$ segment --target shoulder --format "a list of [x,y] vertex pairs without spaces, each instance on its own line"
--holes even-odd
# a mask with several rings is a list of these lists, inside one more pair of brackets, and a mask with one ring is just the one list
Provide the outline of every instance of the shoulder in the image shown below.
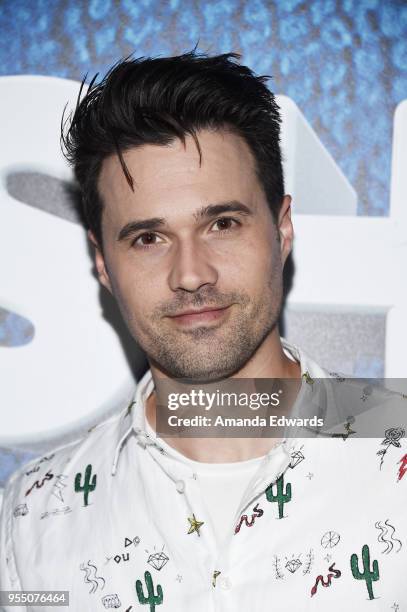
[[[99,464],[108,464],[108,454],[113,459],[113,455],[107,451],[114,449],[118,443],[122,429],[129,424],[127,417],[128,407],[92,427],[78,439],[51,449],[41,456],[32,459],[10,475],[5,485],[4,494],[9,496],[11,491],[18,491],[20,487],[24,488],[27,481],[45,476],[50,471],[55,473],[70,469],[70,464],[74,465],[76,460],[85,455]],[[99,452],[103,448],[104,453]]]
[[386,386],[386,380],[377,379],[355,378],[335,375],[330,378],[318,379],[318,405],[325,412],[327,429],[347,423],[358,429],[356,437],[371,438],[384,436],[388,428],[399,428],[401,438],[405,435],[407,428],[407,396]]
[[88,430],[84,436],[74,441],[55,448],[23,465],[9,477],[5,485],[0,516],[0,582],[5,588],[19,589],[19,581],[17,567],[19,558],[30,541],[43,536],[53,515],[71,513],[78,503],[83,503],[84,490],[92,491],[95,487],[96,479],[109,479],[116,449],[124,432],[128,430],[130,423],[129,411],[127,407]]

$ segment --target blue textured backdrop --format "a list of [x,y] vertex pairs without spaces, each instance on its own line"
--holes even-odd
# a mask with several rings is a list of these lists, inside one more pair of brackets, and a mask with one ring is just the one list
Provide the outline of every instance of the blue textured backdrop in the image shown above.
[[407,96],[407,3],[394,0],[286,0],[279,2],[260,0],[218,0],[214,1],[170,0],[1,0],[0,5],[0,74],[41,74],[61,76],[80,80],[86,72],[103,72],[120,57],[134,51],[136,55],[174,54],[191,49],[199,41],[199,50],[216,53],[234,50],[242,53],[243,61],[259,73],[273,75],[272,90],[289,96],[296,102],[359,194],[359,214],[383,215],[388,213],[392,130],[392,118],[396,104]]

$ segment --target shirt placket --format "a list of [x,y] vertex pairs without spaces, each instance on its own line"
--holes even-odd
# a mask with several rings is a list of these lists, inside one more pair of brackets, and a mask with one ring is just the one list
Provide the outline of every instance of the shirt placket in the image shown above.
[[[182,496],[185,504],[185,512],[186,530],[188,530],[188,519],[191,527],[196,526],[187,537],[198,539],[199,546],[195,547],[195,555],[194,564],[199,562],[200,566],[197,570],[202,580],[207,580],[208,588],[207,611],[212,612],[233,608],[235,576],[233,572],[234,560],[243,554],[241,547],[241,540],[235,538],[235,527],[239,518],[251,504],[264,493],[265,489],[283,473],[290,463],[290,451],[292,444],[292,439],[285,440],[265,457],[264,461],[244,492],[229,531],[222,542],[217,541],[211,518],[204,499],[198,476],[190,467],[182,463],[174,463],[172,458],[166,456],[167,452],[160,448],[159,441],[152,438],[141,429],[135,429],[141,445],[147,448],[157,462],[172,480],[177,494]],[[198,526],[201,521],[203,525]]]
[[[218,555],[218,549],[215,535],[199,483],[198,475],[188,466],[181,463],[173,463],[152,444],[146,447],[156,461],[167,475],[173,482],[175,494],[181,496],[184,502],[185,514],[185,528],[188,538],[194,538],[198,540],[199,546],[194,548],[194,564],[199,560],[200,566],[199,573],[207,578],[208,592],[213,574],[214,563]],[[211,609],[209,605],[207,612]]]
[[[234,575],[234,559],[244,557],[244,552],[241,548],[242,539],[236,538],[235,528],[241,515],[264,494],[266,488],[273,483],[285,472],[291,461],[290,452],[293,441],[284,441],[278,448],[276,453],[269,453],[265,458],[257,473],[253,477],[242,497],[229,532],[220,547],[215,563],[217,576],[213,579],[215,610],[222,610],[222,603],[225,598],[233,597],[233,588],[235,580],[240,582],[241,578]],[[232,602],[228,602],[228,610]]]

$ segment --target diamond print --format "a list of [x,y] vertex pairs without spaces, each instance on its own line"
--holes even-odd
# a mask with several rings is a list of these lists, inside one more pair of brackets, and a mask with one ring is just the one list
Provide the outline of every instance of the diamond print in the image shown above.
[[291,454],[291,458],[290,467],[292,468],[296,467],[299,463],[305,459],[305,458],[302,452],[300,451],[295,451]]
[[299,569],[299,568],[302,564],[300,560],[298,559],[294,559],[292,560],[287,562],[285,566],[291,573],[293,573],[297,570]]
[[147,561],[154,569],[158,570],[158,571],[162,569],[169,560],[169,557],[163,552],[159,552],[161,553],[155,553],[150,555]]

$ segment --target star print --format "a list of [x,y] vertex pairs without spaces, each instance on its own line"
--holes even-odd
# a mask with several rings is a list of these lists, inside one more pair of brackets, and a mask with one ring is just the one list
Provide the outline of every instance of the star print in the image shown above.
[[351,435],[356,433],[357,432],[352,429],[351,428],[351,422],[348,421],[345,426],[346,434],[342,434],[342,436],[344,441]]
[[199,536],[200,536],[199,530],[204,523],[205,522],[197,521],[196,519],[194,514],[193,513],[192,518],[188,517],[188,520],[190,524],[190,528],[189,529],[188,534],[190,534],[196,531]]
[[395,612],[397,612],[399,609],[399,605],[396,603],[394,603],[392,607],[391,605],[392,610],[393,608]]
[[176,580],[180,583],[182,580],[182,575],[180,575],[178,574],[176,578]]
[[309,472],[306,476],[308,477],[306,478],[309,478],[310,481],[311,479],[314,475],[314,474]]
[[327,554],[324,559],[328,562],[329,562],[332,556],[329,554]]
[[332,439],[333,438],[342,438],[344,442],[345,441],[347,440],[349,436],[357,433],[356,431],[351,428],[351,424],[355,421],[354,417],[348,417],[347,422],[344,426],[346,433],[335,433],[331,434]]
[[306,383],[312,386],[314,384],[314,380],[310,375],[308,371],[306,371],[306,372],[302,374],[302,379],[305,380]]

